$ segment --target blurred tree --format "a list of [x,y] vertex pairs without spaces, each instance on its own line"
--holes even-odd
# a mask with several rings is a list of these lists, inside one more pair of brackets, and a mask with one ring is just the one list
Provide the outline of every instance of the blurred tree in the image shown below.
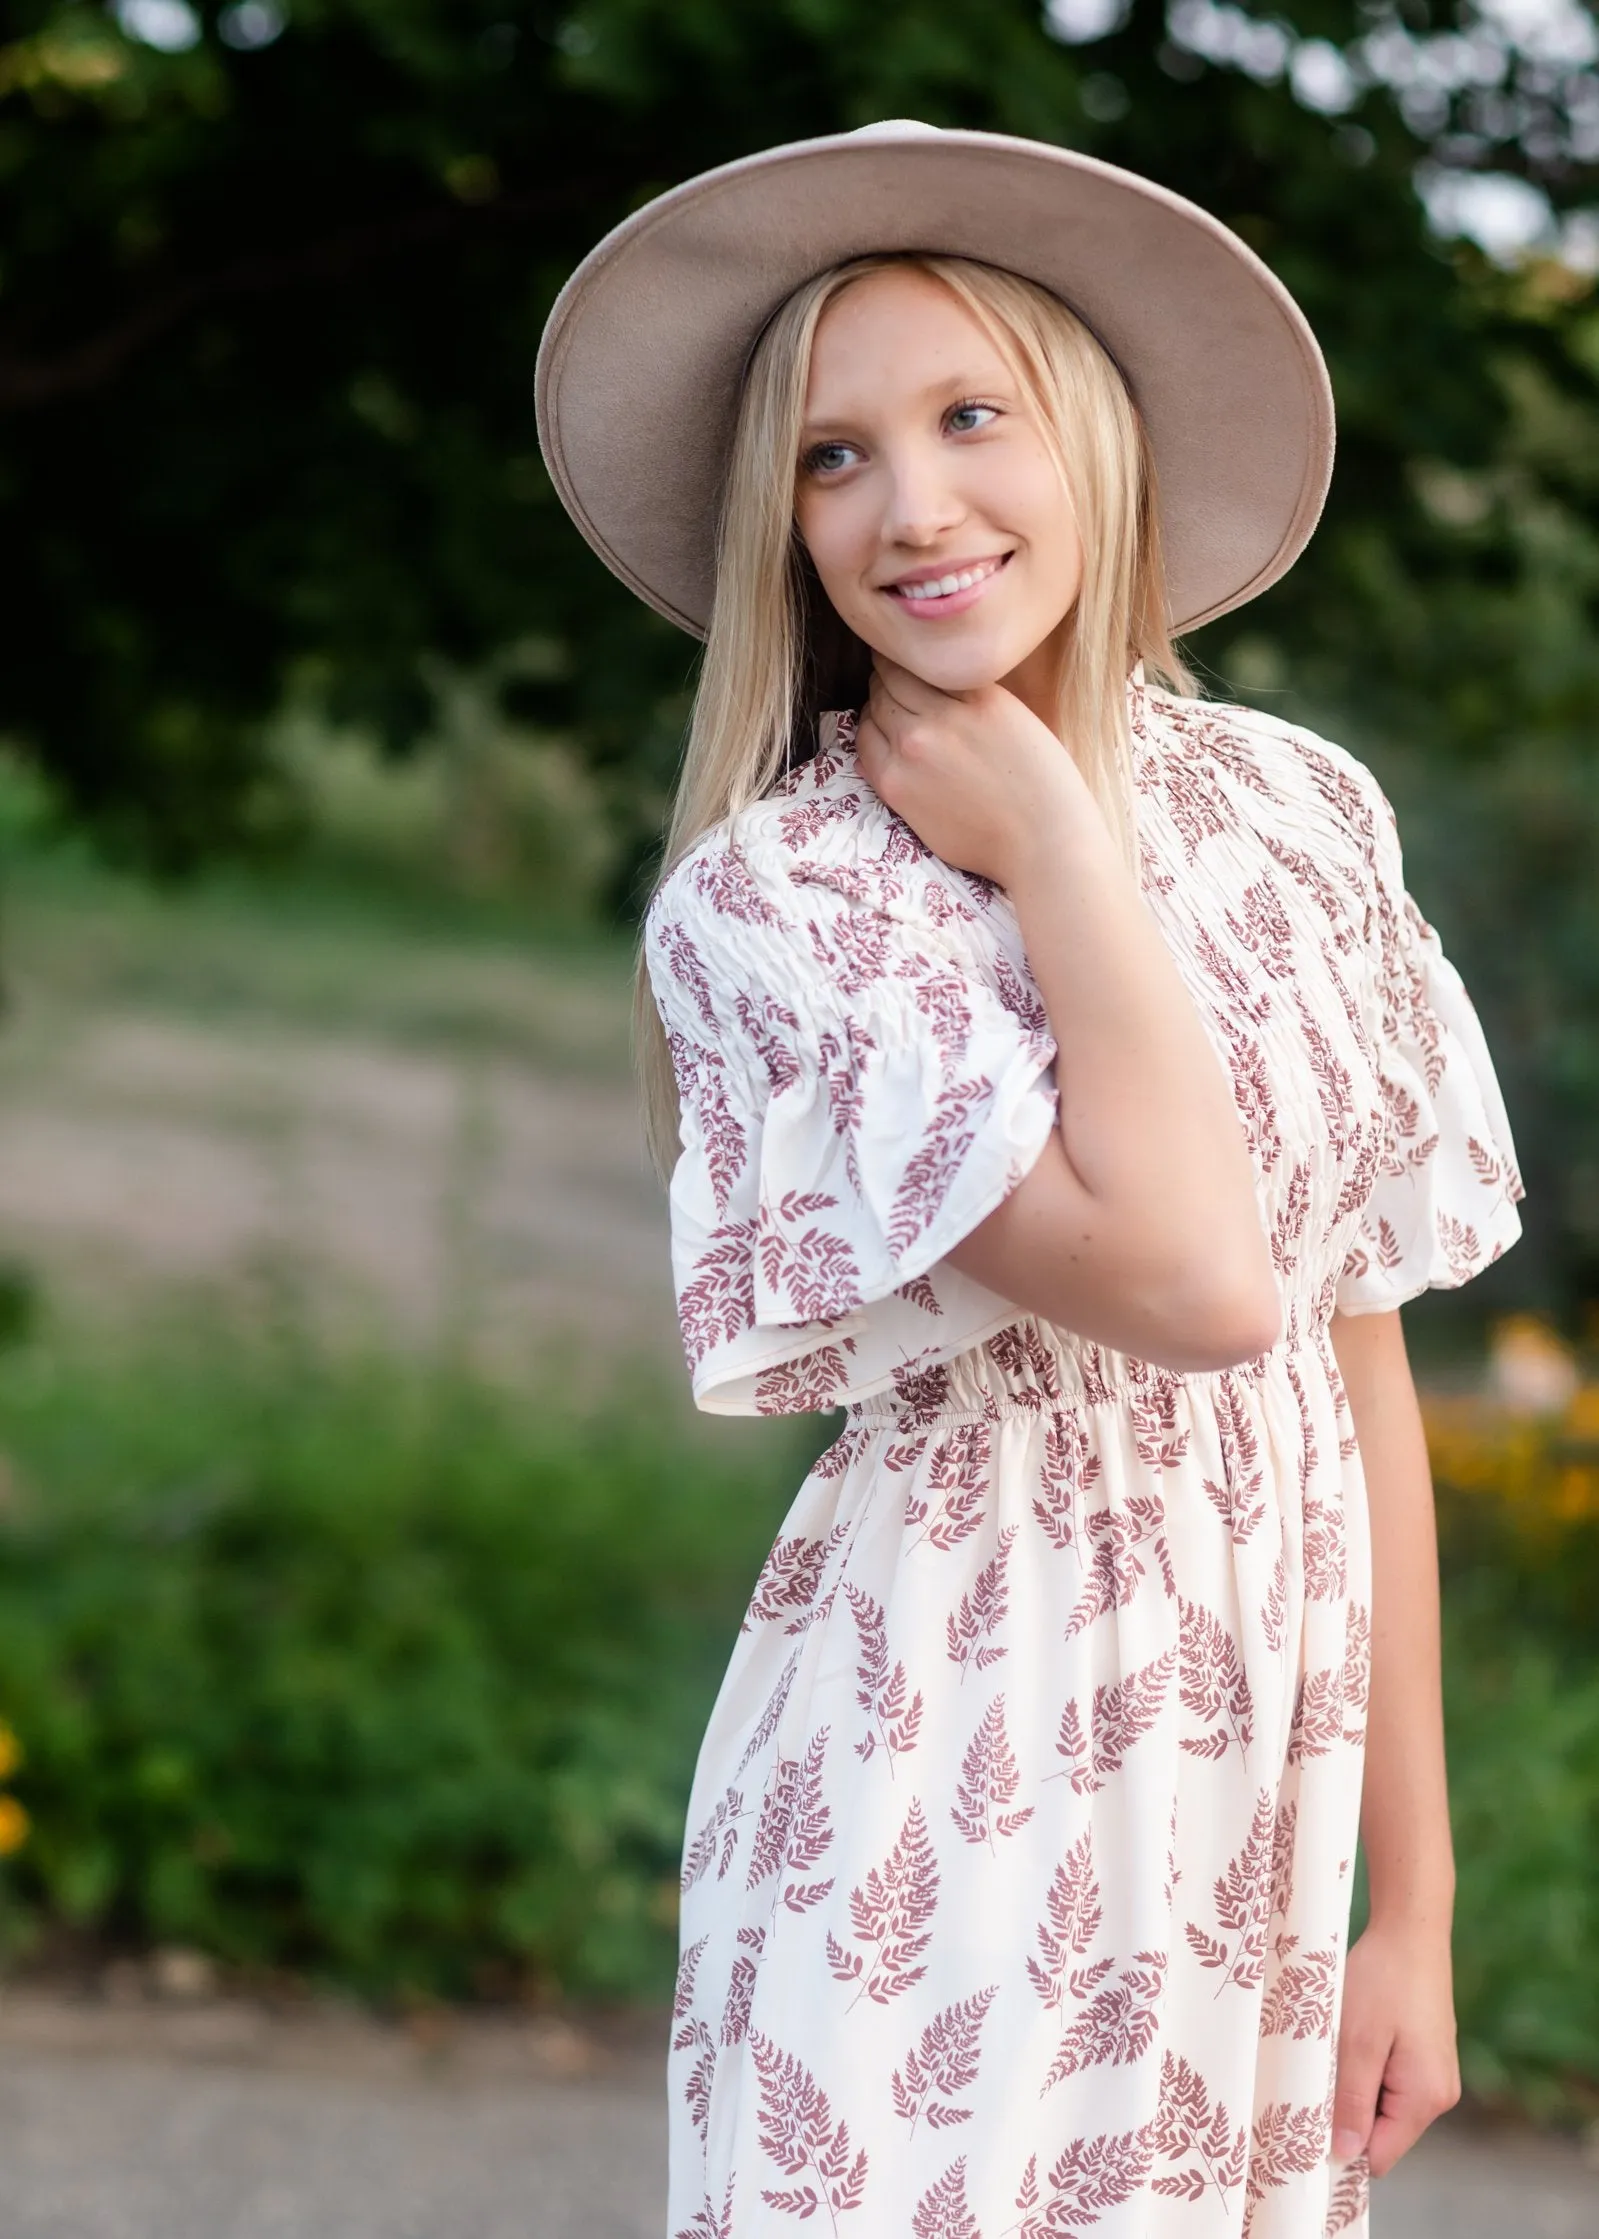
[[[285,811],[260,732],[292,669],[321,678],[329,708],[404,747],[433,723],[428,661],[471,667],[532,632],[548,656],[509,714],[573,733],[617,803],[624,906],[652,840],[686,711],[694,648],[621,591],[579,544],[551,494],[535,448],[530,377],[541,322],[559,282],[606,227],[666,184],[757,146],[893,115],[1036,134],[1128,164],[1199,200],[1243,234],[1294,289],[1326,345],[1340,404],[1340,464],[1323,528],[1288,580],[1193,647],[1226,689],[1334,726],[1400,790],[1401,749],[1459,771],[1500,759],[1542,775],[1504,792],[1473,891],[1507,925],[1555,871],[1567,904],[1530,934],[1524,967],[1465,946],[1462,964],[1525,1043],[1511,1063],[1542,1085],[1528,1177],[1575,1162],[1573,1127],[1599,1094],[1599,1040],[1558,1026],[1549,998],[1598,947],[1599,808],[1582,778],[1599,685],[1599,313],[1592,294],[1599,34],[1582,0],[1288,0],[1273,14],[1212,0],[992,0],[965,12],[917,0],[283,0],[12,0],[0,63],[0,483],[13,558],[0,656],[0,720],[106,843],[167,867],[270,833]],[[1591,1260],[1599,1290],[1599,1173],[1594,1174]]]

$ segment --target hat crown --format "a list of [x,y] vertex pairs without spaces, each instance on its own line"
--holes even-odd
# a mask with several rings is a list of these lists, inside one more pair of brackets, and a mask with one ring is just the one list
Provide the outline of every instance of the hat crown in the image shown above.
[[903,118],[894,118],[876,121],[854,129],[844,137],[883,140],[942,137],[941,129],[918,120]]

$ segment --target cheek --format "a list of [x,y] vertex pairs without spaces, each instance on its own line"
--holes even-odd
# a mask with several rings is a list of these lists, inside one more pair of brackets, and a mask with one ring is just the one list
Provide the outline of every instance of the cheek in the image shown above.
[[830,492],[825,500],[798,498],[795,507],[795,524],[830,601],[842,612],[870,601],[860,584],[861,575],[876,553],[875,522],[864,505],[850,502],[851,493]]

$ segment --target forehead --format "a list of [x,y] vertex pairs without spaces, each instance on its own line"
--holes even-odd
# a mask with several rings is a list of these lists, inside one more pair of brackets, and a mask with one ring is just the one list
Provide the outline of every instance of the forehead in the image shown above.
[[950,380],[1008,373],[1005,359],[979,321],[944,283],[922,270],[907,268],[874,272],[852,282],[828,303],[819,319],[813,342],[806,397],[808,414],[867,389],[879,397],[887,391],[917,391]]

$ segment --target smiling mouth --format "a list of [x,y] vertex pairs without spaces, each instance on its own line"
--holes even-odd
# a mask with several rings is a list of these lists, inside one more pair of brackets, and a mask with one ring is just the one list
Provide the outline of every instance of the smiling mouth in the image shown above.
[[989,582],[1007,563],[1012,554],[1004,553],[948,571],[941,575],[906,580],[883,587],[889,597],[920,607],[936,607]]

